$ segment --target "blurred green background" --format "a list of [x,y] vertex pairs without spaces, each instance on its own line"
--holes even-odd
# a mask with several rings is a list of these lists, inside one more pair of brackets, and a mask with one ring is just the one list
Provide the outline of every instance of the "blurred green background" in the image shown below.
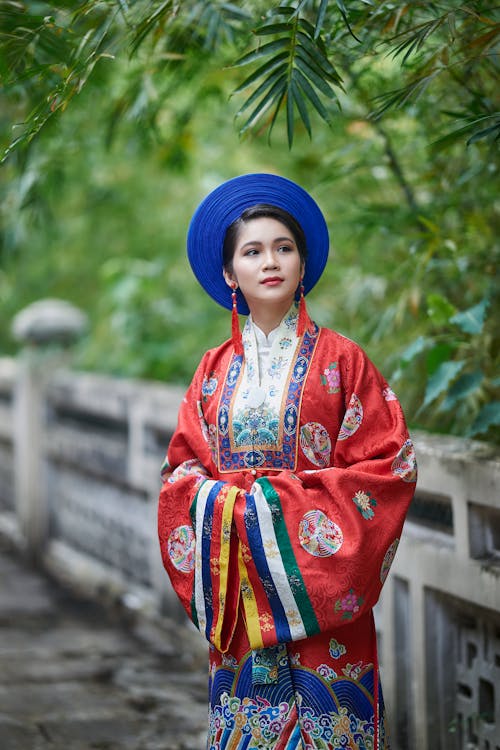
[[[309,312],[318,323],[332,327],[361,344],[396,389],[412,426],[500,442],[498,260],[499,256],[498,137],[499,13],[488,3],[295,2],[277,10],[264,3],[0,2],[0,145],[5,156],[0,172],[0,355],[17,352],[9,327],[15,314],[31,302],[46,297],[66,298],[87,312],[91,325],[76,350],[76,366],[114,374],[187,384],[203,351],[230,336],[230,314],[208,299],[191,274],[185,255],[185,236],[191,214],[202,197],[224,179],[249,171],[274,171],[301,183],[322,206],[331,232],[331,253],[325,274],[308,299]],[[300,79],[301,64],[313,91]],[[254,72],[254,78],[240,92],[236,89]],[[285,78],[271,76],[284,64]]]

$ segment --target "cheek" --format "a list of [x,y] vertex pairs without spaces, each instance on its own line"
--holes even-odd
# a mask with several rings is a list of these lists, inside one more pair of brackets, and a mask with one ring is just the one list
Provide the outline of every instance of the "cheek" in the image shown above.
[[252,265],[248,262],[242,261],[235,259],[233,265],[233,276],[241,280],[246,280],[251,279],[254,274],[255,276],[255,269],[250,266]]

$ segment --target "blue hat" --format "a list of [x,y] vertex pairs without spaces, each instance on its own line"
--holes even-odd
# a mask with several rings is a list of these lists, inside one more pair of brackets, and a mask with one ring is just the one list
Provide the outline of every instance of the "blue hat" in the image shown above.
[[[329,248],[329,234],[324,217],[319,207],[310,195],[296,183],[277,175],[261,173],[243,175],[226,181],[207,195],[194,212],[187,235],[187,254],[193,271],[200,284],[213,299],[228,310],[232,308],[231,291],[223,278],[223,245],[227,229],[247,208],[264,203],[284,209],[296,219],[304,231],[307,248],[307,258],[303,283],[306,295],[319,280],[327,261]],[[250,311],[243,296],[238,289],[238,313],[247,315]]]

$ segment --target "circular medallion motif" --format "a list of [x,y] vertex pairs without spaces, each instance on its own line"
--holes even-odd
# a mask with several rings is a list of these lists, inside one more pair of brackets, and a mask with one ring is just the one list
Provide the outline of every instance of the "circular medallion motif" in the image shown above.
[[234,386],[239,376],[241,369],[241,358],[234,361],[229,370],[227,378],[227,385],[230,387]]
[[228,406],[222,406],[219,412],[218,422],[219,430],[222,435],[226,435],[228,431],[228,426],[229,422],[228,417]]
[[338,436],[338,440],[344,440],[352,436],[357,431],[361,424],[363,419],[363,408],[360,400],[357,395],[353,393],[346,411],[344,417]]
[[399,540],[400,539],[396,538],[387,550],[384,557],[381,568],[380,573],[380,580],[382,584],[384,584],[395,556],[399,544]]
[[299,539],[300,543],[305,550],[313,556],[322,557],[330,556],[336,553],[342,545],[343,541],[343,533],[339,526],[330,519],[320,510],[311,510],[305,514],[299,525]]
[[287,435],[294,435],[296,430],[297,424],[297,408],[295,404],[290,404],[286,409],[284,415],[283,424],[284,430]]
[[263,465],[265,461],[265,455],[261,451],[255,450],[253,451],[248,451],[244,456],[244,460],[245,466],[252,467],[257,467]]
[[301,355],[297,360],[293,372],[293,380],[297,382],[301,382],[305,376],[307,372],[307,359]]
[[327,431],[324,426],[316,422],[310,422],[302,426],[300,433],[300,445],[303,452],[307,459],[315,465],[324,468],[329,465],[331,450],[331,441]]
[[195,536],[192,527],[186,525],[178,527],[171,532],[168,538],[167,545],[167,551],[170,559],[175,568],[181,572],[188,573],[194,568],[195,560]]
[[416,482],[417,476],[417,467],[414,447],[412,441],[408,439],[406,440],[393,462],[391,468],[394,475],[399,476],[404,482]]

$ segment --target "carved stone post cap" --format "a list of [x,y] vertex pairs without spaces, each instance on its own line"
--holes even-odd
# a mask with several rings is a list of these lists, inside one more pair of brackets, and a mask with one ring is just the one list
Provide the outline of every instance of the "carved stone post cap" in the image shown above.
[[15,339],[25,344],[46,345],[53,343],[69,345],[80,337],[87,325],[87,316],[79,309],[67,301],[48,298],[33,303],[19,312],[14,318],[12,325],[12,333]]

